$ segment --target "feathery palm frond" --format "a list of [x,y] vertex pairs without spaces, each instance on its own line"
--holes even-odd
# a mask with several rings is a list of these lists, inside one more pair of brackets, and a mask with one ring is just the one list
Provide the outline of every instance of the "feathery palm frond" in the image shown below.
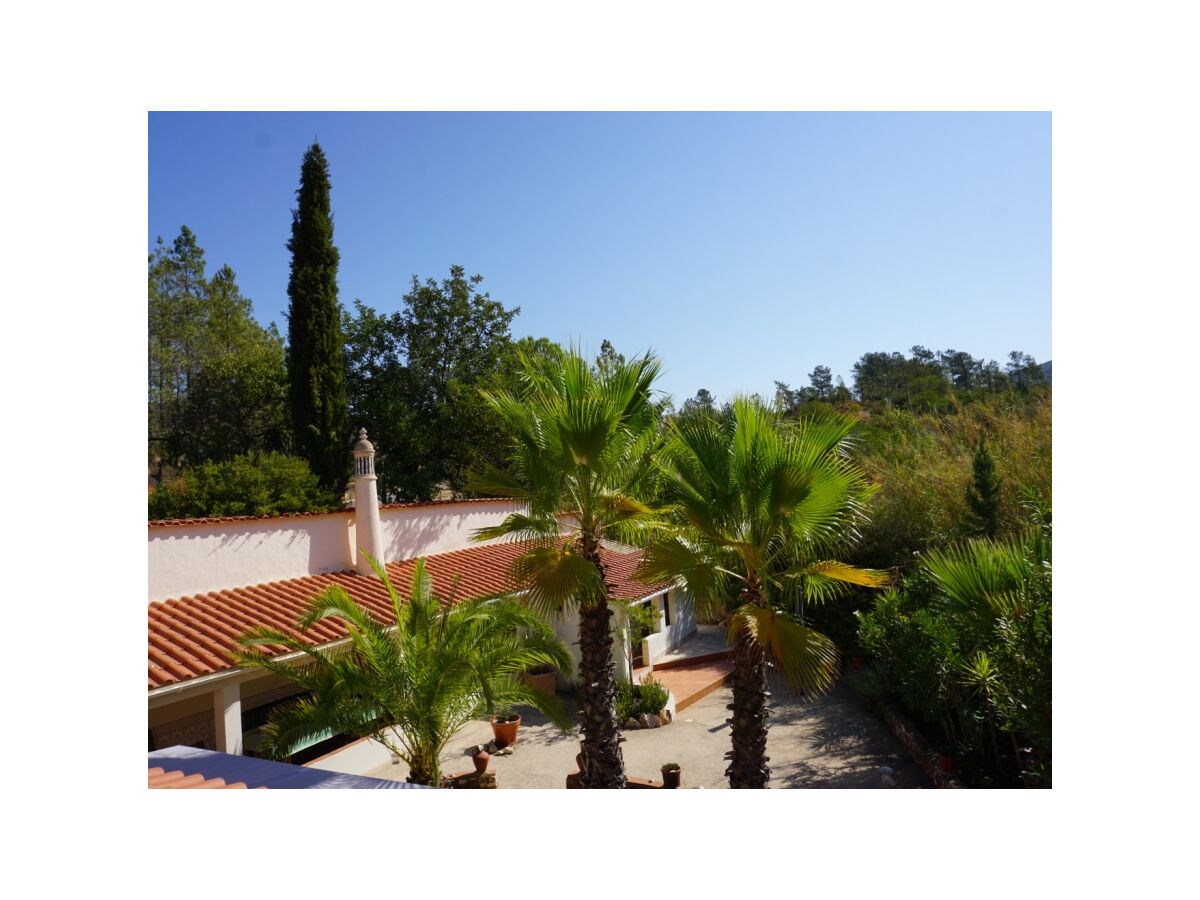
[[[310,694],[275,710],[265,728],[263,750],[277,757],[288,756],[301,742],[337,733],[374,739],[409,763],[413,780],[436,784],[440,778],[439,759],[453,735],[472,719],[517,704],[532,705],[565,730],[571,726],[561,702],[532,689],[520,675],[535,666],[552,665],[569,672],[572,664],[569,652],[542,617],[511,599],[471,600],[447,608],[435,592],[423,559],[415,566],[407,599],[400,598],[383,567],[371,561],[393,601],[396,625],[378,623],[337,585],[312,598],[300,621],[301,635],[322,619],[339,619],[348,629],[345,647],[317,649],[279,630],[258,629],[243,636],[237,662],[283,676]],[[300,665],[266,656],[263,649],[276,646],[306,654]]]

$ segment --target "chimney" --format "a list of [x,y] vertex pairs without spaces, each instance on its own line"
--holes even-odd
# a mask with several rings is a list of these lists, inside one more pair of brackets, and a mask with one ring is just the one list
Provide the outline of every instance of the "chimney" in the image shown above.
[[356,538],[358,549],[355,555],[357,572],[366,575],[374,574],[371,566],[364,555],[364,551],[380,563],[384,563],[382,534],[374,464],[375,449],[367,437],[366,428],[360,428],[357,435],[358,440],[354,446],[354,475]]

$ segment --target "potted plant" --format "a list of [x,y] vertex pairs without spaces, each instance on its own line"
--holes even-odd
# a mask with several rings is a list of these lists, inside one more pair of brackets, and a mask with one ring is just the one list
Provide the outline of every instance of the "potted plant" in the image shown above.
[[680,787],[681,781],[681,768],[679,764],[675,762],[668,762],[661,767],[661,771],[663,779],[663,787],[669,789],[676,789]]
[[556,691],[557,678],[555,667],[548,665],[538,665],[527,671],[524,675],[525,682],[532,688],[546,695],[553,697]]
[[495,743],[499,749],[515,744],[521,719],[520,715],[509,711],[501,711],[491,717],[491,722]]

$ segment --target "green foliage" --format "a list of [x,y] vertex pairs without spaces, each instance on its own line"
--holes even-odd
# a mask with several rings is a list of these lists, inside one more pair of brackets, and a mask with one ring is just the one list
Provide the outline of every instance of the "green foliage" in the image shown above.
[[337,290],[338,251],[333,242],[329,166],[320,146],[314,142],[304,155],[288,250],[292,253],[288,286],[288,394],[297,452],[308,460],[323,489],[340,492],[346,488],[350,473],[350,429],[348,424],[345,379],[346,367]]
[[630,641],[635,644],[643,640],[649,635],[654,633],[660,619],[660,613],[652,602],[641,604],[626,604],[626,612],[630,625]]
[[639,685],[620,678],[617,683],[616,706],[616,715],[620,722],[646,714],[656,715],[664,709],[669,699],[668,689],[648,675]]
[[959,403],[967,399],[1016,391],[1024,394],[1046,383],[1045,373],[1032,356],[1013,350],[1003,372],[995,360],[974,359],[969,353],[952,349],[935,352],[918,345],[911,348],[910,358],[899,352],[873,352],[864,354],[854,366],[855,393],[863,404],[906,409],[918,412],[950,409],[953,394]]
[[862,402],[914,409],[937,409],[945,406],[950,390],[950,382],[941,366],[920,352],[910,359],[899,353],[872,352],[863,355],[854,367],[855,392]]
[[720,615],[738,603],[737,596],[752,579],[760,585],[768,601],[782,607],[798,606],[801,601],[818,604],[839,596],[847,585],[871,586],[880,582],[879,574],[838,563],[828,557],[848,547],[865,518],[865,506],[874,490],[859,467],[845,457],[856,422],[850,417],[832,412],[785,424],[759,401],[740,399],[733,404],[733,415],[681,417],[673,422],[666,452],[661,455],[659,484],[667,504],[663,523],[668,535],[649,545],[639,574],[649,581],[682,578],[705,612]]
[[[387,500],[434,499],[444,488],[460,494],[465,487],[469,468],[501,464],[505,439],[501,420],[480,395],[480,389],[496,389],[514,382],[517,366],[509,328],[520,307],[510,309],[478,289],[482,276],[467,277],[462,266],[452,266],[448,279],[419,281],[414,277],[401,310],[385,316],[356,300],[354,316],[344,316],[348,368],[347,383],[353,420],[367,428],[376,449],[380,494]],[[553,354],[558,345],[526,338],[520,344],[530,352]]]
[[584,769],[583,782],[588,787],[625,787],[615,706],[610,630],[609,588],[603,577],[601,553],[604,538],[638,542],[653,522],[652,510],[637,498],[650,495],[648,485],[660,439],[661,407],[652,400],[653,385],[661,366],[648,354],[623,363],[615,357],[604,366],[593,366],[575,349],[559,358],[521,352],[522,378],[516,387],[482,393],[511,436],[511,451],[502,465],[475,469],[468,485],[483,494],[524,500],[529,511],[508,516],[499,526],[475,532],[478,540],[511,535],[533,540],[536,544],[518,560],[513,572],[529,589],[524,597],[535,608],[555,611],[567,606],[579,608]]
[[972,784],[1049,786],[1051,766],[1051,540],[1048,508],[1038,499],[1032,524],[1018,535],[1000,541],[974,540],[924,554],[921,568],[906,580],[903,590],[887,591],[870,611],[861,614],[860,641],[874,658],[874,685],[899,701],[941,745],[944,751],[963,757],[960,770]]
[[319,487],[316,478],[304,460],[278,453],[249,453],[227,461],[202,463],[166,480],[149,494],[149,519],[165,519],[247,515],[253,516],[325,511],[337,507],[337,499]]
[[289,448],[290,434],[285,401],[286,375],[283,342],[273,325],[264,330],[253,319],[250,301],[240,293],[233,270],[223,265],[210,280],[206,276],[203,250],[186,226],[169,248],[160,240],[150,259],[148,278],[149,322],[149,457],[160,478],[183,467],[207,460],[226,461],[251,451],[282,451]]
[[660,458],[659,484],[667,505],[660,513],[664,535],[648,545],[637,574],[648,582],[682,579],[704,615],[719,616],[730,609],[728,639],[737,649],[731,743],[730,783],[741,787],[745,771],[766,773],[765,730],[758,736],[737,709],[761,709],[764,699],[761,688],[739,689],[738,684],[765,684],[761,661],[771,661],[794,691],[813,694],[829,689],[838,668],[837,650],[830,639],[784,609],[806,603],[820,605],[843,595],[849,586],[879,586],[884,580],[882,573],[856,568],[831,558],[854,539],[873,489],[860,468],[846,457],[856,420],[833,412],[784,423],[779,410],[768,410],[760,400],[738,398],[729,415],[691,414],[673,420],[666,452]]
[[971,521],[975,529],[981,536],[993,539],[998,536],[1000,528],[1000,486],[994,463],[984,438],[980,436],[972,461],[972,480],[967,489],[967,502],[972,514]]
[[[382,625],[339,586],[330,587],[312,599],[297,625],[302,635],[327,619],[343,620],[348,628],[350,644],[347,650],[318,650],[287,632],[266,628],[255,629],[241,638],[237,663],[280,675],[312,696],[278,708],[267,723],[262,750],[274,758],[285,758],[301,742],[328,731],[375,740],[410,765],[410,782],[440,784],[440,757],[455,734],[470,721],[521,703],[535,707],[566,732],[571,724],[559,700],[530,688],[522,674],[535,665],[551,665],[570,671],[571,661],[568,649],[540,616],[513,600],[474,600],[448,606],[436,595],[423,561],[417,562],[408,598],[400,598],[383,567],[374,565],[390,599],[397,628]],[[304,662],[295,666],[264,655],[261,649],[276,646],[304,654]]]
[[[563,606],[607,600],[607,589],[591,557],[603,538],[636,542],[652,519],[651,510],[634,498],[644,490],[659,442],[659,423],[650,392],[661,365],[648,356],[596,369],[574,350],[560,358],[522,354],[523,382],[514,390],[484,391],[483,396],[505,423],[513,443],[505,468],[491,467],[474,470],[468,485],[484,495],[512,497],[529,503],[528,513],[511,514],[501,525],[477,532],[478,540],[513,535],[540,542],[518,562],[518,575],[531,586],[528,601],[556,611]],[[576,516],[576,524],[559,521],[563,514]],[[572,537],[561,539],[564,528]]]
[[942,414],[918,414],[894,409],[863,415],[859,443],[853,454],[880,490],[873,503],[871,521],[862,528],[862,540],[851,557],[858,564],[882,568],[912,566],[919,552],[979,534],[963,486],[973,479],[973,450],[986,435],[998,487],[998,536],[1015,533],[1023,522],[1022,491],[1030,489],[1048,498],[1051,494],[1051,396],[1041,392],[1022,397],[1011,395],[980,399]]
[[669,699],[669,692],[667,688],[650,676],[646,676],[641,680],[639,693],[642,711],[653,714],[660,712],[666,705]]

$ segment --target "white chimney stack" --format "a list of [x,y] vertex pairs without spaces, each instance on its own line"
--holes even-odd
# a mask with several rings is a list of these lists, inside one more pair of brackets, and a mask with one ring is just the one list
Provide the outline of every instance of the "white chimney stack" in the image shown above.
[[375,449],[367,437],[366,428],[359,428],[358,439],[354,447],[354,472],[356,539],[358,546],[356,554],[356,569],[360,574],[369,575],[374,573],[364,554],[364,551],[381,564],[385,563],[374,463]]

